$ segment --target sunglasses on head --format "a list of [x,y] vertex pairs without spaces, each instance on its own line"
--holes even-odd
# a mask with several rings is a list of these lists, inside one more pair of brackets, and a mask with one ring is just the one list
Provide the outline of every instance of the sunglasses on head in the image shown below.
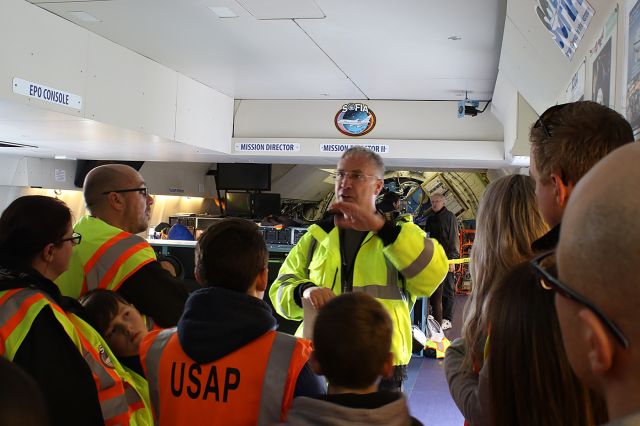
[[565,103],[563,104],[555,105],[547,109],[538,119],[534,124],[533,128],[541,127],[546,137],[551,137],[551,132],[549,127],[545,123],[545,119],[548,123],[548,121],[554,113],[559,111],[572,103]]

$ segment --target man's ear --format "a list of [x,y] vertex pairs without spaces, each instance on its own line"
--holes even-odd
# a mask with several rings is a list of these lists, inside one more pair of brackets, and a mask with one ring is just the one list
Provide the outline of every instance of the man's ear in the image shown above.
[[550,177],[551,181],[553,185],[557,204],[562,208],[566,207],[569,197],[574,187],[574,183],[569,181],[565,183],[559,174],[552,173]]
[[202,278],[199,271],[199,269],[196,265],[196,267],[194,267],[194,274],[196,281],[200,286],[205,287],[206,284]]
[[376,196],[379,195],[384,186],[384,180],[382,179],[378,179],[377,181],[376,179],[375,194]]
[[123,198],[120,194],[113,192],[111,192],[106,195],[107,197],[107,202],[112,209],[117,211],[121,211],[124,209],[124,205]]
[[584,333],[582,337],[585,341],[589,366],[596,377],[601,377],[607,373],[612,367],[614,357],[616,349],[616,343],[613,336],[609,335],[604,325],[598,317],[590,309],[581,309],[578,313],[578,317],[583,326]]
[[311,368],[316,375],[324,375],[324,373],[315,355],[315,351],[313,352],[312,352],[308,361],[308,363]]
[[257,275],[256,280],[256,290],[262,292],[266,291],[266,289],[268,285],[268,268],[266,267]]
[[386,360],[385,360],[381,374],[382,377],[387,379],[392,377],[394,372],[393,358],[393,354],[391,351],[388,355]]

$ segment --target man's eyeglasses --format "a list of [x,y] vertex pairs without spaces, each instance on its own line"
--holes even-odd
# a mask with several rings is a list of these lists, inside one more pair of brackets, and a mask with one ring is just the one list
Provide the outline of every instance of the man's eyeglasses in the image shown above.
[[380,177],[373,175],[369,175],[357,172],[352,172],[338,171],[331,175],[335,181],[343,181],[346,177],[355,182],[363,182],[369,178],[381,179]]
[[533,128],[541,127],[547,138],[551,137],[551,132],[549,127],[545,124],[545,120],[548,121],[552,114],[564,108],[571,103],[565,103],[563,104],[555,105],[549,108],[545,111],[543,113],[534,124]]
[[65,238],[62,239],[58,241],[58,243],[62,243],[66,241],[71,241],[72,245],[75,245],[73,246],[80,244],[82,237],[80,233],[74,232],[71,237]]
[[110,193],[120,193],[135,192],[139,192],[142,196],[147,197],[148,195],[148,188],[146,187],[140,187],[142,188],[137,188],[123,189],[107,191],[103,192],[102,195],[106,195]]
[[531,264],[534,270],[539,277],[541,286],[545,289],[555,291],[560,295],[564,297],[575,301],[591,310],[609,330],[626,350],[629,346],[629,342],[620,329],[599,309],[590,301],[585,297],[581,295],[554,276],[544,265],[544,261],[555,255],[555,249],[538,256],[531,260]]

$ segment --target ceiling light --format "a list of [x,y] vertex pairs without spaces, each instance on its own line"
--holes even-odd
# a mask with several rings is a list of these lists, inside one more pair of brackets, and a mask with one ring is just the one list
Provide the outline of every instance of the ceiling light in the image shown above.
[[82,11],[69,11],[67,13],[75,17],[80,20],[87,22],[102,22],[101,20],[90,14],[86,12]]
[[461,40],[461,37],[456,35],[452,35],[454,36],[449,36],[448,39],[453,41],[457,41]]
[[215,13],[219,18],[237,18],[238,16],[234,11],[227,7],[221,6],[210,6],[209,9]]

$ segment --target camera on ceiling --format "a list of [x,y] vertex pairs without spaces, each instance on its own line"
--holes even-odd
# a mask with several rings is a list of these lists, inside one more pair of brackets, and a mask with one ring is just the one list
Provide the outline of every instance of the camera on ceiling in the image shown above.
[[479,100],[471,100],[467,98],[458,102],[458,118],[462,118],[465,116],[470,116],[475,117],[480,113],[484,111],[478,111],[479,104]]

